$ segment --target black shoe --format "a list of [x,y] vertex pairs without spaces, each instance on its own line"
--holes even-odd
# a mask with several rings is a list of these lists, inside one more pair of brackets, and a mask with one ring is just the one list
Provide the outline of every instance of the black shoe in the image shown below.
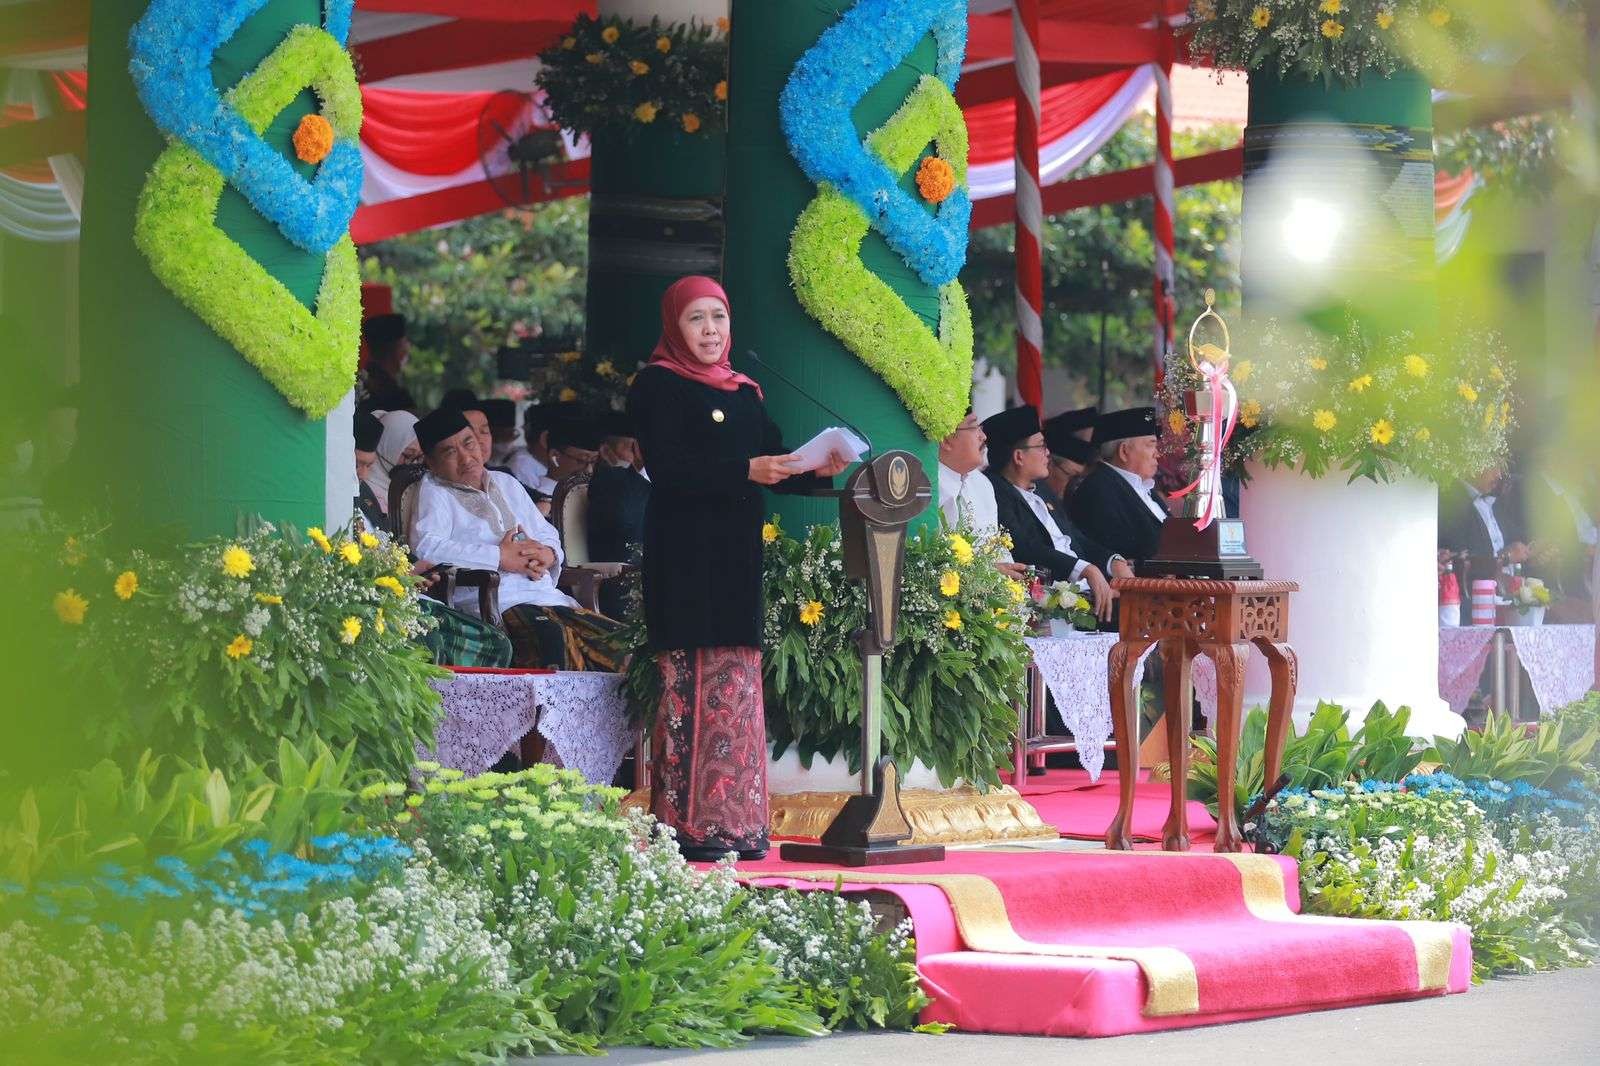
[[765,847],[755,849],[738,851],[738,856],[741,861],[755,861],[763,859],[768,855],[769,849]]
[[721,846],[709,845],[687,845],[679,844],[679,850],[685,860],[693,862],[718,862],[728,855],[735,853],[733,849]]

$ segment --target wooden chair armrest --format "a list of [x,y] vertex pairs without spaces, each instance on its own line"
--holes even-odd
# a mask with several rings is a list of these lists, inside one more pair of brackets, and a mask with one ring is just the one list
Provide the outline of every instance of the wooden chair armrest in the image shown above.
[[558,587],[576,600],[584,609],[599,612],[598,598],[600,585],[605,581],[636,569],[628,563],[586,563],[564,566],[558,580]]
[[477,588],[479,592],[480,617],[484,621],[498,628],[502,627],[501,614],[498,599],[498,593],[501,577],[498,571],[479,569],[455,568],[454,584],[464,588]]

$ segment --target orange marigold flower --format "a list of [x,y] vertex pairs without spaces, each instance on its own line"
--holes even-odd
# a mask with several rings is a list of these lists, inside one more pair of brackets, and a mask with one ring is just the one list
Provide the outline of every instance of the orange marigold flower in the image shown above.
[[727,80],[721,80],[716,85],[714,91],[715,98],[719,101],[725,102],[728,98],[729,87]]
[[917,171],[916,182],[919,191],[924,198],[931,203],[941,203],[952,194],[956,186],[955,174],[950,164],[937,156],[928,156],[923,159]]
[[330,122],[319,114],[306,114],[300,121],[292,137],[292,141],[297,157],[302,161],[309,164],[318,164],[328,156],[334,144],[334,131]]
[[693,134],[701,128],[702,123],[699,117],[695,114],[691,112],[683,115],[681,121],[681,125],[685,132]]

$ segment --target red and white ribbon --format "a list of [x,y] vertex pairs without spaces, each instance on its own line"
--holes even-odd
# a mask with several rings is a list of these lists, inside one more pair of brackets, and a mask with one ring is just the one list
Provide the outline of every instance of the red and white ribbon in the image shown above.
[[1015,80],[1015,126],[1014,133],[1017,354],[1017,391],[1022,402],[1042,411],[1042,269],[1041,240],[1043,211],[1040,188],[1039,131],[1041,112],[1041,77],[1038,51],[1039,29],[1039,0],[1013,0],[1012,18]]
[[1175,228],[1175,210],[1172,141],[1172,106],[1171,73],[1174,57],[1173,37],[1163,24],[1159,38],[1159,59],[1154,69],[1156,89],[1155,156],[1152,169],[1153,185],[1154,286],[1153,293],[1155,316],[1153,369],[1158,390],[1164,380],[1166,355],[1171,341],[1175,310],[1174,282]]
[[1222,489],[1223,455],[1237,424],[1238,403],[1236,392],[1229,379],[1226,364],[1201,361],[1198,367],[1211,398],[1211,449],[1203,458],[1198,478],[1187,486],[1171,494],[1171,498],[1177,499],[1196,491],[1202,494],[1203,504],[1200,516],[1195,523],[1196,530],[1205,530],[1215,519],[1226,517],[1222,512]]

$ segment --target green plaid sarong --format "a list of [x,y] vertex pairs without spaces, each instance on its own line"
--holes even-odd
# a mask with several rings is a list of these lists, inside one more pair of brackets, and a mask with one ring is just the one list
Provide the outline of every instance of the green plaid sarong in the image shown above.
[[454,609],[424,596],[420,601],[424,609],[439,624],[417,640],[432,653],[436,665],[499,668],[509,667],[513,657],[512,643],[504,632],[473,616]]

